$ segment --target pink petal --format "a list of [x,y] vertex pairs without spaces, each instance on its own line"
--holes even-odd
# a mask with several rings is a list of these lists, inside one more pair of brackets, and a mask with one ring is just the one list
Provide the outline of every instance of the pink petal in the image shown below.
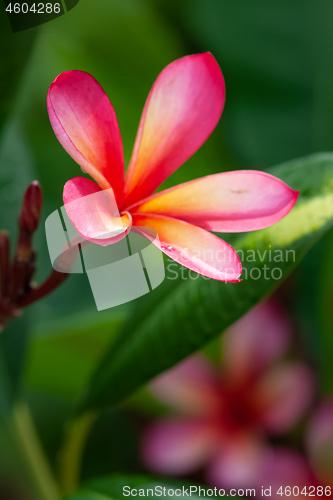
[[249,170],[243,171],[227,172],[211,175],[179,185],[161,192],[143,201],[131,211],[138,213],[151,213],[173,217],[183,220],[209,230],[219,232],[237,232],[257,230],[270,226],[285,217],[295,204],[298,197],[298,192],[291,189],[281,180],[267,173]]
[[317,411],[310,422],[307,434],[307,445],[311,461],[319,479],[324,484],[331,484],[333,487],[333,397],[332,397],[324,402]]
[[225,94],[223,75],[214,57],[209,53],[205,53],[184,57],[171,63],[160,73],[149,94],[142,115],[126,179],[126,207],[149,195],[168,177],[199,149],[213,131],[219,120],[224,106]]
[[200,416],[210,414],[215,415],[217,410],[220,406],[220,397],[218,381],[212,367],[203,356],[197,355],[191,357],[159,376],[150,384],[150,388],[157,399],[178,411],[184,414]]
[[131,227],[131,217],[129,213],[124,214],[120,217],[112,189],[102,190],[97,184],[86,178],[77,177],[70,180],[65,184],[63,196],[65,208],[69,218],[77,232],[84,238],[90,242],[105,246],[115,243],[126,236]]
[[[257,493],[256,498],[264,498],[268,497],[277,500],[282,496],[277,493],[280,488],[291,487],[291,495],[287,494],[288,498],[300,498],[297,488],[295,488],[296,497],[292,494],[294,486],[299,488],[299,493],[305,487],[307,488],[312,485],[316,485],[316,481],[311,472],[307,463],[302,456],[292,450],[284,449],[274,449],[264,445],[259,441],[253,439],[252,446],[250,442],[242,445],[242,441],[233,443],[230,447],[225,449],[212,464],[208,470],[208,478],[213,486],[229,489],[234,488],[244,488],[242,489],[254,488]],[[267,494],[271,488],[271,495],[262,495],[262,486]]]
[[[198,273],[213,279],[229,282],[236,282],[242,271],[241,263],[237,254],[232,247],[224,241],[212,234],[202,229],[182,221],[176,219],[157,217],[153,215],[143,215],[133,215],[133,225],[135,229],[149,239],[168,256],[177,262],[190,269]],[[139,230],[138,226],[145,226],[148,228],[153,228],[158,232],[159,242],[151,237],[148,230],[144,229]]]
[[47,98],[47,105],[51,124],[59,141],[65,149],[84,171],[91,175],[101,187],[106,189],[112,187],[119,202],[123,188],[124,164],[122,142],[115,112],[108,98],[99,84],[90,74],[80,71],[70,71],[59,74],[50,87]]
[[199,422],[176,419],[163,419],[152,424],[146,431],[143,437],[141,450],[143,462],[152,471],[164,474],[180,475],[189,473],[204,465],[214,452],[217,446],[216,430],[203,422]]
[[252,436],[243,436],[230,442],[229,444],[225,445],[218,455],[212,461],[207,471],[207,480],[215,487],[228,489],[235,488],[252,488],[257,486],[257,480],[259,476],[265,450],[264,446],[260,439],[255,434]]
[[272,300],[268,300],[255,307],[226,331],[223,338],[223,351],[224,365],[226,370],[233,380],[244,381],[249,379],[261,372],[273,361],[280,356],[286,351],[292,335],[292,331],[290,323],[284,311],[278,303]]
[[[276,450],[270,449],[263,458],[264,458],[258,479],[258,486],[263,486],[264,489],[271,488],[272,492],[271,499],[276,500],[281,499],[281,495],[276,494],[281,487],[284,493],[284,487],[291,486],[291,495],[285,495],[289,498],[300,498],[302,489],[306,487],[307,492],[310,485],[317,485],[307,463],[303,457],[294,451],[286,449],[278,449]],[[295,495],[292,494],[294,490]],[[261,496],[259,498],[266,498]]]
[[293,362],[273,368],[261,377],[253,393],[253,399],[256,403],[261,414],[261,422],[270,432],[277,433],[281,433],[292,427],[302,417],[312,401],[314,393],[314,381],[313,374],[305,364]]

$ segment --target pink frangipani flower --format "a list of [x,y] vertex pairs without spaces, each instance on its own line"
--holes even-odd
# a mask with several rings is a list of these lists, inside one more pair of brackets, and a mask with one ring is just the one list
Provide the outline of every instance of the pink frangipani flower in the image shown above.
[[[105,246],[113,243],[112,228],[121,226],[123,238],[131,228],[150,238],[144,227],[156,229],[159,239],[153,242],[168,256],[188,268],[213,279],[232,282],[238,281],[242,268],[238,255],[230,245],[210,232],[237,232],[257,230],[272,225],[284,217],[295,204],[298,194],[280,180],[266,173],[248,170],[214,174],[153,194],[160,185],[198,150],[216,127],[224,107],[225,91],[223,75],[214,57],[209,52],[184,57],[171,63],[160,73],[149,94],[143,110],[131,159],[125,177],[122,141],[114,109],[99,83],[90,74],[80,71],[70,71],[60,74],[51,85],[48,93],[47,104],[51,124],[58,139],[67,152],[95,182],[83,177],[76,177],[67,182],[64,189],[64,202],[69,217],[77,232],[87,240]],[[93,210],[78,210],[72,202],[101,191],[113,189],[119,212],[117,218],[104,200],[95,201]],[[101,238],[101,226],[109,236]]]
[[255,480],[264,458],[271,452],[267,436],[282,434],[291,428],[303,414],[311,402],[314,386],[312,372],[302,362],[278,360],[286,350],[290,341],[291,331],[289,323],[277,303],[267,302],[256,307],[228,330],[223,337],[223,370],[219,373],[203,356],[195,355],[152,381],[151,388],[156,398],[173,409],[173,414],[153,422],[147,429],[143,437],[142,446],[143,461],[150,470],[170,475],[185,475],[205,466],[207,479],[214,485],[226,488],[256,486]]

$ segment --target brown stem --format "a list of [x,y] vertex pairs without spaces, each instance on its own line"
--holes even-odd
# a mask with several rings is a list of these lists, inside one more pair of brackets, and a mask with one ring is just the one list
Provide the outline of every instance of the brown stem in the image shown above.
[[26,275],[25,282],[23,286],[23,291],[24,295],[27,295],[32,289],[31,282],[34,275],[36,271],[36,253],[33,251],[29,264],[26,271]]
[[12,304],[9,300],[5,298],[5,299],[0,298],[0,316],[2,316],[8,318],[14,318],[19,316],[20,315],[20,311],[17,306]]
[[25,261],[21,261],[16,258],[15,259],[12,266],[11,273],[10,282],[8,286],[6,295],[13,303],[17,303],[17,302],[28,288],[31,274],[34,272],[34,265],[35,255],[33,251],[30,255],[29,260]]
[[4,297],[8,281],[9,268],[10,250],[10,242],[8,234],[4,231],[0,231],[0,274],[1,282],[0,293],[0,297]]
[[72,265],[78,254],[78,250],[77,245],[59,259],[59,265],[64,267],[64,273],[54,270],[46,281],[36,288],[32,288],[31,281],[36,269],[35,264],[36,256],[32,246],[33,236],[38,227],[41,215],[43,200],[41,187],[37,181],[33,181],[28,187],[24,195],[19,220],[19,234],[14,259],[10,263],[10,243],[9,238],[6,232],[0,230],[0,332],[2,331],[8,319],[18,316],[21,313],[20,308],[25,307],[42,298],[50,293],[63,283],[67,278]]
[[57,288],[66,280],[69,275],[65,273],[61,273],[55,270],[53,270],[51,274],[47,280],[43,283],[37,287],[32,289],[22,300],[18,301],[18,306],[19,308],[27,306],[49,294]]

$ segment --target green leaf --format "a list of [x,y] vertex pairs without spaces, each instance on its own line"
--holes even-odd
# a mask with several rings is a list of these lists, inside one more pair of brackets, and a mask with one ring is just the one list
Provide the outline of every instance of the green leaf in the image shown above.
[[0,131],[8,116],[12,111],[12,107],[17,96],[17,92],[21,83],[21,79],[32,48],[36,33],[36,30],[32,30],[22,33],[12,33],[10,27],[9,21],[4,11],[4,6],[2,5],[3,12],[0,18],[0,44],[2,52],[0,71]]
[[176,287],[166,283],[141,302],[138,309],[107,353],[94,375],[88,388],[82,398],[78,411],[95,408],[117,403],[153,377],[205,345],[243,315],[255,304],[273,291],[289,274],[310,248],[333,225],[333,154],[316,155],[287,163],[274,168],[270,172],[282,179],[295,189],[300,189],[300,198],[296,206],[286,218],[270,228],[238,236],[232,243],[243,259],[243,281],[239,284],[227,284],[203,278],[179,280]]
[[[171,481],[165,479],[160,480],[144,476],[128,476],[116,475],[109,477],[103,478],[91,481],[87,483],[76,493],[67,498],[67,500],[123,500],[126,496],[133,497],[126,494],[129,490],[136,489],[139,497],[139,489],[143,490],[141,497],[148,496],[152,496],[151,492],[147,493],[148,489],[153,489],[158,487],[162,493],[162,497],[174,496],[171,492],[168,496],[168,490],[180,489],[183,493],[183,488],[189,492],[190,485],[183,482]],[[198,495],[194,490],[190,498],[198,499],[205,496],[204,494]],[[184,498],[189,495],[181,494],[176,498]],[[123,490],[126,485],[127,489]],[[165,495],[163,489],[165,487]],[[196,486],[197,490],[200,487]]]

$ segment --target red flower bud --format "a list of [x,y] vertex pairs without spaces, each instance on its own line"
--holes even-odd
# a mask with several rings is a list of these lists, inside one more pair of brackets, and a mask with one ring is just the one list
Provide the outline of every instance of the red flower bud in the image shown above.
[[26,191],[24,196],[23,201],[21,212],[19,220],[19,225],[21,230],[26,230],[33,233],[37,229],[40,219],[43,201],[42,192],[40,185],[37,181],[33,181],[29,186]]

